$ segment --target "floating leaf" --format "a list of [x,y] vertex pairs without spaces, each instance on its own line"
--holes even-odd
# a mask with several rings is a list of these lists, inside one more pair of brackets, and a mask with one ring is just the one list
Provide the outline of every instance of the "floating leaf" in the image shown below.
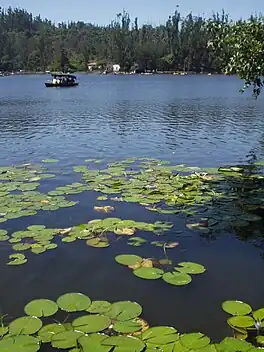
[[102,343],[108,336],[103,334],[91,334],[89,335],[81,336],[78,341],[82,348],[82,351],[85,352],[93,352],[91,351],[100,352],[109,352],[112,348],[112,346],[103,346]]
[[203,348],[209,345],[210,344],[210,340],[208,337],[201,333],[188,333],[190,334],[185,334],[181,335],[180,339],[180,343],[185,347],[189,349],[193,349],[194,350]]
[[108,197],[106,196],[101,196],[97,197],[97,200],[100,201],[104,201],[108,200]]
[[178,264],[181,267],[179,268],[174,268],[178,271],[182,273],[191,274],[201,274],[205,272],[205,267],[200,264],[189,262],[182,262]]
[[123,227],[125,228],[118,228],[114,230],[114,233],[118,235],[127,235],[129,236],[135,234],[136,231],[135,228],[129,228]]
[[9,265],[21,265],[26,263],[27,261],[27,260],[23,254],[19,254],[20,253],[16,254],[13,254],[9,255],[9,259],[14,259],[12,260],[6,264]]
[[253,316],[256,321],[260,321],[264,320],[264,308],[260,308],[262,309],[259,309],[253,312]]
[[183,273],[175,272],[167,272],[162,277],[164,281],[172,285],[181,286],[189,284],[192,280],[191,276],[187,274]]
[[139,316],[142,312],[142,307],[138,304],[136,302],[126,301],[120,301],[122,302],[117,302],[112,304],[111,310],[105,313],[105,315],[106,315],[112,319],[120,321],[125,321],[133,319]]
[[100,332],[104,330],[110,326],[111,322],[111,321],[108,316],[98,315],[88,315],[77,318],[72,323],[72,324],[75,330],[84,332],[85,333],[91,333]]
[[12,335],[19,335],[23,334],[26,335],[30,335],[35,333],[41,329],[42,325],[42,321],[38,318],[36,317],[26,316],[17,319],[11,322],[9,326],[9,334]]
[[101,314],[107,312],[111,309],[111,303],[110,303],[107,301],[93,301],[89,308],[86,310],[90,313]]
[[129,239],[128,243],[129,245],[137,247],[142,245],[148,242],[144,239],[140,237],[133,237]]
[[102,238],[91,238],[93,239],[88,239],[86,242],[88,246],[98,248],[106,248],[110,246],[110,245],[107,239],[106,238],[100,239]]
[[18,336],[10,337],[0,340],[0,351],[3,352],[36,352],[40,349],[40,345],[39,340],[31,336],[23,335]]
[[27,250],[31,248],[31,244],[25,243],[18,243],[12,246],[12,248],[13,250],[18,251],[23,251]]
[[56,163],[59,161],[56,159],[45,159],[41,161],[44,163]]
[[95,206],[93,209],[98,212],[102,212],[107,213],[113,212],[115,209],[114,207],[110,206],[103,206],[101,207]]
[[251,313],[252,309],[248,304],[241,301],[224,301],[222,305],[222,309],[226,312],[234,316],[239,315],[246,315],[250,313]]
[[146,331],[142,333],[141,338],[148,345],[152,343],[153,347],[159,348],[157,347],[165,345],[175,342],[179,339],[180,335],[178,334],[176,329],[172,327],[162,326],[157,326],[159,327],[154,327],[146,330]]
[[59,297],[57,301],[57,305],[63,310],[69,312],[74,312],[87,310],[91,304],[91,301],[89,297],[84,295],[80,293],[68,293]]
[[263,346],[264,344],[264,336],[257,336],[256,339],[257,343]]
[[143,258],[140,257],[136,255],[119,255],[115,257],[115,259],[119,264],[129,266],[134,265],[138,263],[142,262]]
[[134,275],[143,279],[153,280],[161,278],[163,276],[164,272],[162,269],[150,267],[141,267],[137,269],[136,269],[133,271]]
[[77,341],[83,334],[82,332],[78,331],[72,331],[68,330],[70,331],[65,331],[55,334],[52,338],[52,342],[51,340],[52,347],[60,349],[65,349],[75,347],[77,347]]
[[39,300],[34,300],[30,302],[26,305],[24,310],[27,315],[39,317],[46,317],[54,315],[58,310],[58,307],[56,303],[50,300],[46,299],[37,299]]
[[129,352],[141,352],[145,348],[145,344],[140,340],[134,337],[130,336],[111,336],[113,337],[109,337],[102,341],[102,345],[107,346],[113,346],[115,347],[114,351],[116,352],[120,352],[124,351]]
[[113,325],[113,329],[117,332],[124,334],[127,334],[136,332],[142,329],[142,327],[141,323],[136,320],[128,320],[130,321],[126,321],[118,322]]
[[37,231],[37,232],[45,229],[46,227],[43,225],[30,225],[32,226],[28,226],[27,229],[30,231]]
[[240,328],[247,328],[253,326],[255,324],[255,320],[252,317],[248,316],[234,316],[228,319],[228,323],[232,326]]
[[230,337],[226,337],[217,347],[217,351],[222,352],[231,352],[235,351],[244,352],[249,351],[252,346],[251,344],[245,341]]
[[44,326],[39,330],[38,335],[39,339],[44,343],[52,342],[51,341],[53,337],[53,336],[61,332],[65,331],[65,327],[61,324],[52,323],[54,324],[49,324]]

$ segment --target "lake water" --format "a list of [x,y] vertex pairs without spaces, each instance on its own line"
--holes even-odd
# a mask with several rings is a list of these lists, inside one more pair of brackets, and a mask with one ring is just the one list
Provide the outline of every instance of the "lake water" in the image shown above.
[[[264,126],[264,102],[262,97],[256,101],[249,94],[241,95],[238,91],[242,84],[237,78],[221,76],[115,76],[79,75],[80,86],[72,89],[48,89],[44,87],[45,76],[17,76],[0,78],[0,165],[6,165],[40,161],[49,158],[59,159],[59,163],[49,168],[55,170],[71,171],[74,165],[83,164],[85,159],[96,158],[109,162],[130,157],[153,157],[181,164],[211,167],[244,162],[251,151],[259,148],[262,142]],[[31,255],[27,264],[19,267],[8,267],[5,263],[12,250],[1,241],[0,272],[1,277],[0,310],[12,317],[23,315],[23,307],[31,299],[43,297],[54,299],[66,292],[82,292],[94,299],[111,300],[135,300],[144,307],[144,317],[153,325],[171,325],[177,327],[181,332],[200,331],[215,339],[219,339],[231,333],[225,322],[227,315],[221,311],[221,302],[227,299],[239,299],[248,302],[255,308],[263,307],[264,283],[260,276],[264,269],[263,250],[250,241],[250,231],[241,235],[224,233],[211,242],[195,233],[179,238],[180,247],[169,251],[171,259],[198,262],[206,266],[207,272],[185,287],[180,288],[167,285],[161,280],[154,281],[140,280],[114,261],[115,254],[135,252],[140,255],[159,256],[161,249],[151,246],[141,247],[135,250],[122,240],[105,250],[90,248],[82,241],[60,244],[58,249],[39,255]],[[55,212],[43,212],[36,216],[12,220],[1,226],[11,232],[23,229],[30,224],[43,224],[50,227],[67,227],[85,222],[99,216],[92,211],[98,195],[94,191],[69,198],[81,200],[77,206]],[[156,221],[156,215],[133,204],[119,204],[113,216],[149,222]],[[70,173],[42,182],[41,189],[46,192],[60,184],[67,184],[79,180],[78,175]],[[159,220],[172,221],[177,229],[183,223],[175,216],[164,215]]]

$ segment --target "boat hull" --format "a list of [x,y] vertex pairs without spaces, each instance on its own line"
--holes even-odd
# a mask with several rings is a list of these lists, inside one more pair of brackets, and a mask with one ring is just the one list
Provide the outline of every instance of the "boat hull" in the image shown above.
[[52,83],[54,82],[45,82],[45,86],[48,87],[59,88],[63,88],[74,87],[78,86],[79,83],[75,82],[68,83],[64,82],[57,84]]

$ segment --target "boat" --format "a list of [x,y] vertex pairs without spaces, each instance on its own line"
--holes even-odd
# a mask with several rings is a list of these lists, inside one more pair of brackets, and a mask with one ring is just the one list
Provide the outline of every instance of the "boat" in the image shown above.
[[71,74],[65,73],[51,73],[51,75],[53,78],[54,79],[45,82],[45,86],[48,87],[73,87],[78,86],[78,84],[80,83],[76,82],[77,77]]

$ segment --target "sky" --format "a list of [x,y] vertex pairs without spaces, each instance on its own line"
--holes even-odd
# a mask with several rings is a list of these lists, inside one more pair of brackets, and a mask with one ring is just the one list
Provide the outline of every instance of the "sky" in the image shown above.
[[191,12],[196,15],[202,15],[209,16],[214,12],[220,11],[223,9],[231,15],[232,19],[247,18],[252,14],[264,12],[264,0],[256,0],[252,1],[246,0],[183,0],[185,1],[176,0],[80,0],[1,0],[0,6],[4,8],[10,7],[15,7],[24,8],[35,15],[39,14],[55,22],[76,20],[99,24],[109,24],[111,20],[115,18],[115,15],[124,9],[129,12],[131,18],[138,17],[140,23],[147,23],[157,25],[163,23],[167,20],[169,15],[173,13],[178,3],[179,9],[183,16]]

